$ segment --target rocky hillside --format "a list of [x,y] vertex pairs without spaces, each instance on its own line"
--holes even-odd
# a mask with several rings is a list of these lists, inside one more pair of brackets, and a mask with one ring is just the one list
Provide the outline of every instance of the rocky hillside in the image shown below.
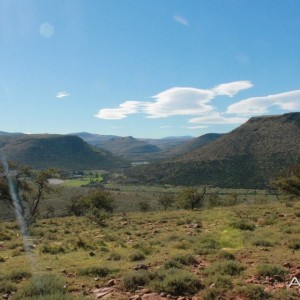
[[145,167],[136,168],[130,175],[137,176],[142,180],[148,182],[159,182],[175,184],[192,185],[203,184],[224,187],[259,188],[266,187],[272,178],[276,177],[280,171],[292,164],[300,163],[300,113],[288,113],[288,114],[273,116],[253,117],[244,124],[227,134],[203,147],[189,152],[174,159],[155,164]]

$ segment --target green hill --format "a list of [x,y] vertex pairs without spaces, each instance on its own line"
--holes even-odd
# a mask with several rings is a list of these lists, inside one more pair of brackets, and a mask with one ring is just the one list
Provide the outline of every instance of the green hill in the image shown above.
[[300,163],[300,113],[290,113],[282,115],[274,116],[254,117],[249,120],[238,128],[205,146],[182,155],[170,160],[147,166],[136,168],[128,174],[137,177],[141,180],[147,182],[158,182],[183,185],[194,185],[203,184],[224,187],[247,188],[261,188],[266,187],[271,179],[277,176],[279,172],[292,164]]
[[149,144],[146,142],[139,140],[136,139],[130,136],[126,137],[115,137],[102,142],[96,145],[107,150],[117,155],[121,155],[127,157],[134,155],[148,153],[152,153],[159,152],[160,150],[157,146]]
[[43,135],[33,135],[11,136],[0,136],[0,153],[5,156],[8,160],[12,160],[23,165],[30,165],[38,169],[43,168],[54,167],[65,170],[105,169],[116,168],[127,164],[122,160],[114,156],[106,150],[97,149],[88,144],[78,137],[69,135],[59,135],[45,134]]

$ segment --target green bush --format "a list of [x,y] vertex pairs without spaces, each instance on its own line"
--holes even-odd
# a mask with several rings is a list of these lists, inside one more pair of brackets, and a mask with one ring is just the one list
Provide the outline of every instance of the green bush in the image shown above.
[[264,300],[270,298],[270,294],[269,294],[265,292],[263,287],[255,285],[247,285],[238,289],[238,294],[241,295],[247,299],[252,300]]
[[[64,282],[63,278],[56,275],[51,275],[45,274],[47,275],[42,275],[34,276],[27,282],[25,284],[17,293],[14,300],[23,300],[26,298],[31,299],[38,296],[42,297],[52,295],[60,295],[65,293]],[[61,299],[59,298],[53,298],[56,299]]]
[[220,249],[220,244],[218,240],[214,237],[210,236],[206,236],[202,238],[201,238],[199,242],[197,243],[196,248],[195,250],[197,254],[202,255],[213,253],[217,250]]
[[232,227],[238,229],[245,231],[253,231],[255,228],[255,224],[251,222],[243,220],[240,220],[236,221],[232,223],[231,224]]
[[10,281],[4,280],[0,280],[0,293],[6,294],[7,293],[11,294],[9,293],[16,291],[16,289],[17,289],[15,284]]
[[195,256],[194,256],[190,254],[180,254],[173,257],[165,263],[164,267],[167,269],[172,268],[179,268],[184,265],[187,266],[187,265],[191,265],[197,262]]
[[151,284],[154,290],[158,292],[165,292],[174,295],[191,295],[196,293],[202,286],[200,282],[196,276],[186,271],[181,270],[177,269],[169,269],[166,271],[158,273],[155,279]]
[[257,275],[260,276],[267,276],[271,277],[275,275],[279,275],[283,276],[287,273],[286,269],[283,268],[279,266],[270,264],[262,264],[264,265],[260,265],[257,270]]
[[136,252],[129,255],[129,260],[133,262],[136,261],[140,261],[145,259],[145,255],[141,252]]
[[86,276],[92,276],[105,277],[113,271],[106,267],[87,267],[79,270],[79,275]]
[[21,270],[16,270],[12,271],[4,277],[7,279],[16,282],[20,281],[25,278],[30,278],[32,275],[29,271],[20,269]]
[[134,290],[139,286],[143,286],[149,283],[150,279],[150,273],[146,270],[139,270],[137,271],[132,271],[124,275],[121,280],[121,285],[127,290]]
[[112,252],[107,259],[107,260],[112,261],[120,261],[122,258],[123,257],[119,254],[115,252]]
[[216,262],[211,265],[208,270],[209,273],[214,274],[227,275],[234,276],[239,275],[244,269],[245,271],[245,267],[238,262],[234,261],[225,261],[221,262]]
[[63,246],[59,245],[43,245],[42,249],[41,247],[41,252],[43,253],[54,254],[65,253],[65,248]]
[[205,291],[203,295],[203,300],[219,300],[224,299],[223,294],[224,293],[220,290],[215,288],[211,288],[206,290]]
[[235,258],[234,254],[231,253],[226,251],[222,251],[219,253],[219,257],[220,259],[231,260],[235,260]]
[[217,274],[213,276],[209,276],[208,280],[207,280],[209,285],[214,284],[214,288],[218,289],[219,290],[227,290],[232,288],[233,286],[232,280],[230,276],[225,276]]
[[253,243],[253,245],[257,246],[266,247],[273,247],[273,243],[267,240],[259,239],[257,241],[256,239]]
[[296,250],[300,250],[300,241],[298,238],[297,240],[293,240],[289,243],[288,247],[291,249]]
[[11,240],[11,235],[7,234],[6,232],[0,231],[0,241],[7,241]]

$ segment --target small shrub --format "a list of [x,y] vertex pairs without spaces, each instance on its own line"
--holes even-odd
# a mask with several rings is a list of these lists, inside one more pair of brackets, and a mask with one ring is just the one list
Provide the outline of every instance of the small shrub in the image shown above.
[[295,214],[296,217],[300,217],[300,210],[298,211],[296,211]]
[[5,259],[4,258],[0,256],[0,263],[6,262],[5,261]]
[[126,274],[122,277],[121,282],[122,286],[127,290],[133,290],[137,289],[138,286],[143,286],[150,282],[150,275],[148,271],[144,270],[139,270],[137,271],[132,271]]
[[197,247],[195,250],[197,254],[202,255],[203,255],[215,252],[215,250],[216,250],[220,249],[220,245],[219,241],[215,238],[210,236],[205,236],[197,243]]
[[144,260],[145,259],[145,255],[141,252],[136,252],[134,253],[133,253],[129,255],[129,259],[131,262]]
[[111,270],[106,267],[87,267],[79,270],[79,275],[86,276],[92,276],[105,277],[113,271]]
[[231,253],[226,251],[222,251],[219,253],[219,257],[220,259],[231,260],[235,260],[235,258],[234,254]]
[[138,203],[139,209],[140,211],[145,212],[149,211],[151,207],[150,206],[149,202],[148,202],[145,200],[140,200]]
[[224,299],[223,296],[223,294],[221,290],[215,288],[211,288],[205,291],[203,296],[203,300],[219,300]]
[[0,293],[9,294],[12,292],[16,291],[16,289],[17,289],[15,284],[10,281],[4,280],[3,282],[1,279],[0,284]]
[[[26,298],[32,299],[34,297],[38,297],[36,296],[43,297],[45,300],[44,296],[53,295],[57,294],[60,295],[65,293],[64,284],[64,280],[60,277],[56,275],[50,275],[46,274],[48,275],[41,275],[32,277],[17,293],[15,297],[16,300],[23,300]],[[59,299],[61,298],[56,298]]]
[[189,295],[194,294],[202,287],[201,284],[196,276],[188,272],[182,270],[174,269],[170,269],[162,273],[160,273],[157,277],[155,281],[153,281],[152,285],[154,289],[159,292],[165,292],[174,295]]
[[31,273],[26,270],[25,270],[19,269],[21,270],[15,270],[10,273],[4,277],[7,279],[16,282],[20,281],[25,278],[29,278],[33,275]]
[[286,269],[282,268],[282,267],[270,264],[263,264],[258,267],[257,274],[259,276],[267,276],[271,277],[275,275],[279,275],[284,276],[286,273],[287,272]]
[[208,269],[209,273],[214,274],[227,275],[234,276],[239,275],[244,269],[245,271],[245,267],[238,262],[234,261],[225,261],[223,262],[216,262]]
[[253,245],[257,246],[266,247],[273,247],[273,243],[267,240],[259,239],[257,241],[256,239],[253,243]]
[[107,259],[107,260],[112,261],[120,261],[122,258],[123,257],[119,254],[115,252],[112,252]]
[[288,247],[291,249],[296,250],[300,250],[300,240],[298,239],[296,240],[294,240],[289,243]]
[[272,294],[272,299],[275,300],[295,300],[299,299],[299,292],[295,289],[278,289],[275,291],[277,292]]
[[197,262],[195,257],[193,255],[189,254],[181,254],[173,257],[168,261],[166,262],[164,266],[166,269],[173,268],[179,268],[183,265],[188,266],[186,265],[191,265]]
[[239,220],[239,221],[234,222],[230,225],[234,228],[239,229],[245,231],[253,231],[255,228],[255,224],[251,222],[243,220]]
[[270,294],[269,294],[265,292],[263,287],[255,285],[247,285],[243,287],[242,286],[239,290],[238,288],[238,294],[243,296],[250,300],[264,300],[270,298]]
[[65,253],[65,248],[63,246],[59,245],[43,245],[42,249],[41,247],[41,252],[43,253],[54,254]]
[[11,240],[11,235],[7,234],[6,232],[0,231],[0,241],[7,241]]

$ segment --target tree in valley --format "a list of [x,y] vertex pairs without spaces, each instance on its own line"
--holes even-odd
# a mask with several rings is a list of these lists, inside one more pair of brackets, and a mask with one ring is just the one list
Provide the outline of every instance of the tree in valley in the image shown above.
[[272,186],[273,185],[278,189],[287,194],[294,196],[300,196],[300,165],[293,165],[287,170],[276,180],[272,182]]
[[110,192],[103,190],[95,189],[90,191],[87,195],[83,196],[76,196],[71,199],[71,203],[70,210],[73,213],[77,216],[82,216],[84,215],[88,217],[99,225],[104,225],[106,219],[110,216],[114,209],[114,199]]
[[166,210],[170,207],[175,203],[175,199],[173,195],[169,194],[163,194],[159,196],[158,200],[157,200],[159,204],[163,206],[164,210]]
[[0,167],[0,201],[4,201],[9,206],[15,210],[17,214],[26,220],[27,224],[33,223],[39,215],[40,211],[39,211],[41,203],[47,198],[48,194],[54,191],[54,189],[49,183],[49,179],[55,176],[58,176],[58,171],[53,169],[41,170],[36,171],[29,167],[19,167],[13,163],[4,163]]
[[203,206],[206,192],[206,187],[204,187],[200,190],[196,188],[192,187],[187,187],[181,191],[178,197],[178,203],[181,208],[193,210],[197,207],[201,207]]

